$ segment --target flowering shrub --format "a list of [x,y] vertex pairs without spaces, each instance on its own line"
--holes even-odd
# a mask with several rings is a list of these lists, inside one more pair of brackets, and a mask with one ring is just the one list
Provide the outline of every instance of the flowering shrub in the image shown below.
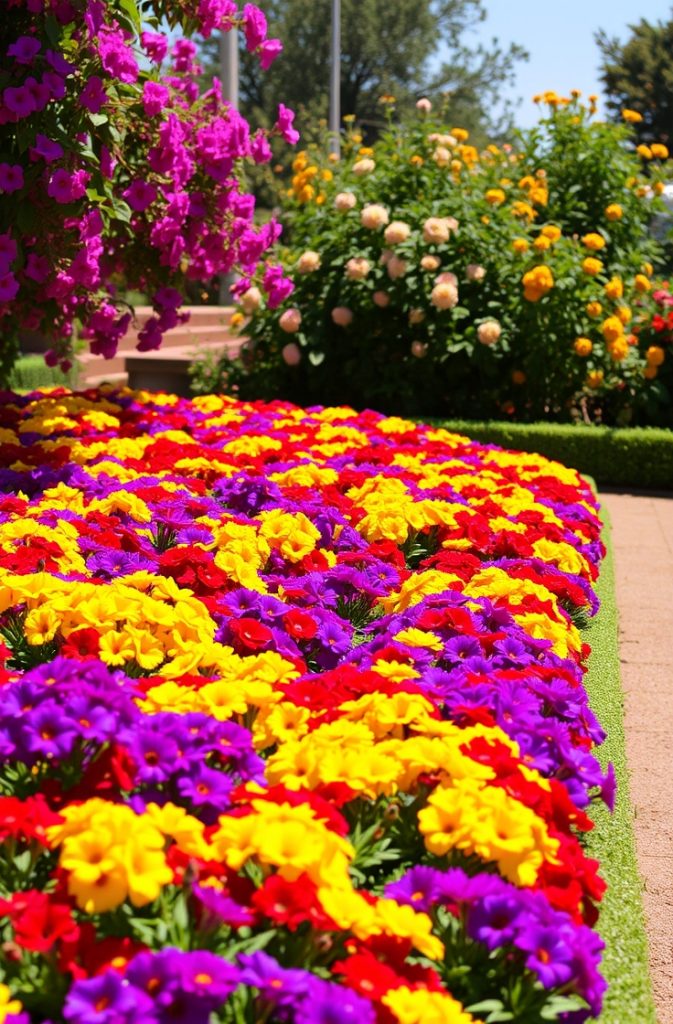
[[415,123],[391,128],[374,148],[362,148],[358,132],[349,131],[341,163],[312,150],[297,154],[287,208],[292,247],[283,252],[284,265],[295,276],[296,290],[278,309],[270,310],[257,289],[241,285],[239,322],[250,343],[240,364],[223,363],[213,378],[201,373],[201,388],[238,387],[241,397],[284,396],[296,400],[339,402],[422,415],[502,416],[621,421],[647,416],[645,399],[654,384],[633,332],[647,311],[656,246],[645,234],[664,170],[665,146],[652,146],[646,154],[628,149],[631,128],[595,122],[592,108],[548,94],[549,115],[519,141],[520,148],[488,146],[482,153],[471,145],[464,130],[443,126],[422,108]]
[[604,983],[598,971],[601,942],[593,930],[604,885],[579,842],[594,798],[610,800],[612,783],[591,750],[603,738],[581,683],[586,655],[576,624],[597,608],[592,586],[603,551],[594,495],[577,473],[537,456],[502,451],[441,430],[345,408],[303,410],[286,403],[246,404],[211,395],[189,402],[171,396],[109,391],[6,397],[1,413],[0,612],[3,699],[0,709],[0,923],[7,1020],[61,1019],[75,1024],[186,1021],[288,1021],[300,1024],[461,1024],[502,1019],[581,1021],[599,1013]]
[[[261,262],[280,229],[275,222],[253,227],[254,198],[243,190],[239,173],[241,160],[266,161],[271,155],[267,132],[252,129],[222,97],[218,81],[202,94],[193,41],[153,30],[159,17],[171,28],[209,34],[241,27],[248,47],[266,67],[281,50],[279,41],[266,38],[266,20],[258,7],[247,3],[240,12],[234,0],[151,0],[10,0],[0,26],[0,133],[3,155],[0,164],[0,318],[5,369],[14,357],[16,340],[22,330],[40,330],[55,340],[47,361],[68,367],[74,320],[79,320],[92,351],[111,358],[132,317],[128,307],[116,301],[119,286],[149,294],[156,313],[140,331],[140,350],[158,348],[164,332],[187,317],[178,312],[185,280],[206,280],[235,268],[248,275],[258,274],[271,308],[286,297],[292,286],[277,270]],[[280,103],[273,132],[296,142],[291,113]]]
[[652,293],[651,318],[643,319],[637,330],[637,338],[640,352],[646,363],[645,375],[652,383],[646,395],[648,420],[664,426],[673,426],[673,295],[671,294],[669,282],[663,281]]

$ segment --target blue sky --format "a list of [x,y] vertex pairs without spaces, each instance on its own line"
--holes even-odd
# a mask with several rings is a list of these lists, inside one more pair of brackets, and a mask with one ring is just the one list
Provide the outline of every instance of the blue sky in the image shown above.
[[595,30],[605,29],[610,37],[615,35],[624,40],[628,37],[628,26],[644,18],[653,23],[670,20],[673,7],[671,0],[642,0],[634,5],[633,0],[558,0],[550,3],[543,0],[483,0],[489,16],[472,38],[487,44],[495,35],[502,44],[518,42],[530,52],[530,61],[520,64],[515,85],[508,93],[511,99],[521,98],[522,102],[516,110],[516,122],[523,127],[531,126],[537,119],[537,109],[531,100],[533,94],[552,89],[566,96],[572,88],[581,89],[584,97],[591,93],[602,94],[598,79],[599,51],[594,41]]

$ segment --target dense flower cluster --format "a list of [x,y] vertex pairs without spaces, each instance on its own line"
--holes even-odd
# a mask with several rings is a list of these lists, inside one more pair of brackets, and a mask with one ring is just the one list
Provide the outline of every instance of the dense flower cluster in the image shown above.
[[[273,220],[261,227],[253,225],[254,197],[244,191],[237,168],[243,158],[258,163],[270,160],[269,131],[254,130],[222,96],[219,81],[202,93],[194,41],[150,30],[162,16],[170,27],[203,32],[241,30],[248,48],[266,68],[282,49],[278,40],[268,39],[266,18],[253,3],[239,9],[234,0],[183,0],[169,5],[122,0],[10,0],[0,28],[0,134],[3,140],[0,168],[0,323],[5,340],[24,330],[42,330],[56,341],[48,360],[67,362],[75,319],[81,323],[95,353],[112,356],[132,317],[127,306],[114,301],[119,290],[135,289],[150,296],[156,312],[140,332],[140,350],[158,348],[164,332],[184,318],[178,311],[186,280],[206,281],[233,268],[262,280],[271,307],[285,299],[292,286],[279,270],[263,263],[264,255],[281,230]],[[296,141],[292,112],[280,104],[271,133]]]
[[341,159],[313,143],[293,157],[291,186],[283,197],[292,248],[279,251],[296,289],[279,308],[270,310],[260,292],[241,284],[240,308],[234,319],[249,342],[238,363],[222,359],[217,380],[204,368],[203,390],[228,390],[240,397],[282,398],[331,404],[343,401],[409,415],[477,418],[578,419],[616,422],[670,420],[672,406],[656,366],[638,346],[637,331],[651,310],[657,248],[647,231],[668,171],[665,146],[655,146],[649,156],[634,151],[628,127],[595,121],[593,107],[549,93],[544,96],[549,112],[539,125],[510,144],[473,146],[467,131],[421,109],[414,121],[391,125],[372,146],[363,145],[363,135],[352,126],[344,133]]
[[592,799],[611,800],[612,775],[603,773],[591,748],[603,738],[581,682],[586,655],[577,624],[597,609],[592,585],[603,550],[594,495],[578,474],[538,456],[505,452],[438,429],[371,412],[242,403],[215,395],[194,400],[113,390],[6,397],[0,411],[0,617],[3,697],[0,715],[0,915],[5,1012],[86,1024],[190,1022],[282,1021],[300,1024],[471,1024],[502,1012],[523,1024],[550,1019],[578,1023],[599,1012],[604,983],[598,971],[601,943],[593,929],[604,884],[580,843]]

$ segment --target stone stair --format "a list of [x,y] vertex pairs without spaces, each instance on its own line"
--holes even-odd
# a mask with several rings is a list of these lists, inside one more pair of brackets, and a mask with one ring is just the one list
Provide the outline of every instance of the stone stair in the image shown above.
[[134,323],[121,341],[116,355],[109,361],[86,352],[77,357],[80,368],[79,387],[84,388],[95,387],[103,383],[126,384],[135,389],[162,390],[185,396],[189,395],[189,366],[197,357],[209,354],[220,356],[226,352],[233,358],[240,349],[243,340],[229,331],[229,323],[234,307],[210,306],[185,307],[191,314],[189,322],[166,332],[160,350],[148,352],[137,352],[138,333],[153,311],[150,307],[136,307]]

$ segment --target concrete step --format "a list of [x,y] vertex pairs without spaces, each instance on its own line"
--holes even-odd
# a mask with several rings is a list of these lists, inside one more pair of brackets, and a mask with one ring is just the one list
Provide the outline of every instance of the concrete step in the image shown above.
[[129,386],[135,389],[168,391],[187,398],[190,393],[189,367],[199,355],[211,354],[216,357],[227,355],[233,359],[241,349],[241,339],[229,339],[228,343],[217,343],[213,342],[196,346],[188,345],[144,353],[133,352],[126,355],[125,366],[128,376]]
[[[189,326],[195,326],[228,325],[230,319],[235,310],[234,306],[184,306],[182,312],[190,312]],[[134,314],[137,323],[141,328],[150,316],[155,315],[155,311],[149,306],[136,306]]]
[[120,387],[128,385],[128,373],[125,371],[120,371],[108,373],[102,371],[98,373],[92,373],[85,376],[81,374],[78,381],[78,390],[84,390],[91,388],[96,388],[103,384],[112,384]]
[[[225,343],[233,337],[226,326],[214,324],[193,326],[189,323],[175,328],[165,333],[160,350],[165,350],[190,344],[194,346],[207,342],[218,342]],[[129,331],[121,341],[117,352],[129,353],[135,350],[138,342],[138,331]]]

